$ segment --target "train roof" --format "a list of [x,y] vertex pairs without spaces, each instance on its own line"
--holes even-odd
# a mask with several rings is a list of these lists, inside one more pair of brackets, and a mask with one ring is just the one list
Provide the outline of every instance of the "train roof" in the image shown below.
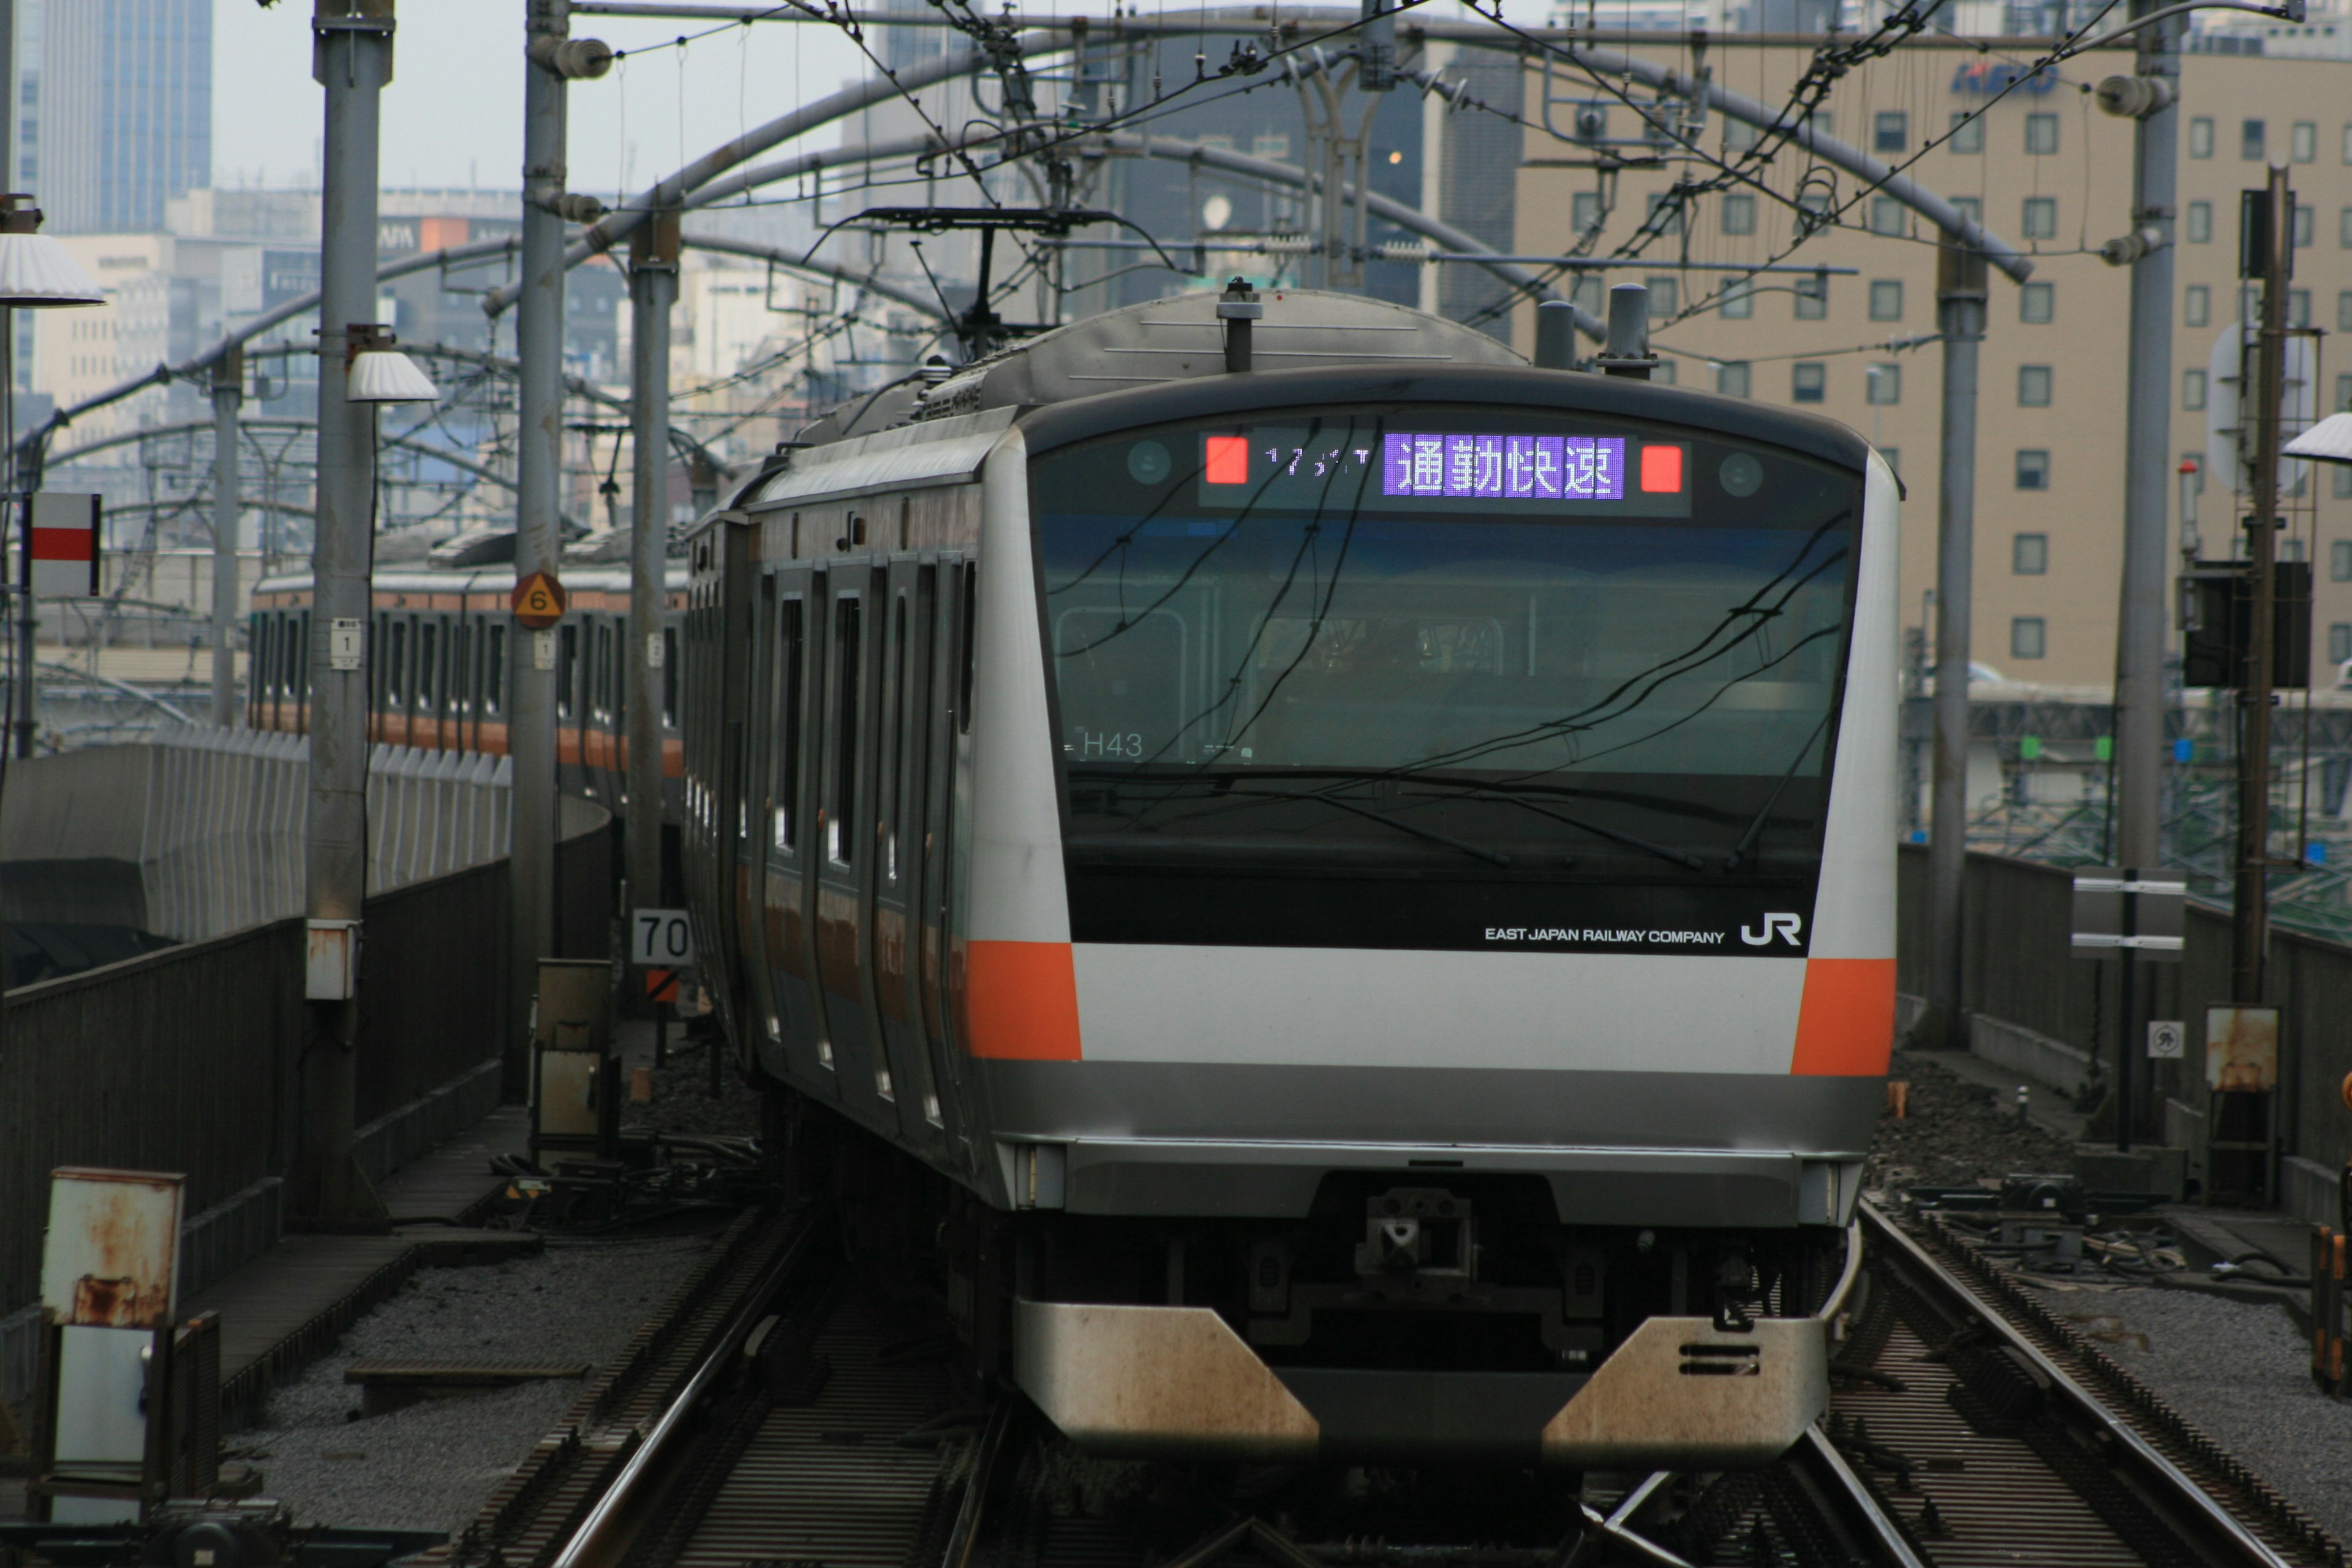
[[[437,568],[407,565],[378,570],[370,575],[373,593],[456,595],[511,592],[517,577],[512,563],[474,567]],[[625,567],[583,568],[572,566],[560,573],[568,592],[629,593],[632,574]],[[307,571],[277,574],[260,580],[252,590],[257,594],[309,590],[313,574]],[[671,592],[686,592],[692,584],[687,561],[673,557],[665,563],[665,586]]]
[[1310,290],[1268,291],[1255,328],[1252,373],[1227,373],[1213,292],[1158,300],[1091,317],[1013,345],[928,387],[892,387],[819,419],[736,494],[736,509],[807,497],[969,479],[1005,429],[1018,419],[1034,451],[1139,425],[1374,397],[1382,401],[1504,403],[1695,426],[1790,448],[1856,470],[1866,467],[1870,447],[1851,427],[1818,415],[1631,378],[1536,368],[1505,344],[1476,330],[1425,312],[1364,296]]

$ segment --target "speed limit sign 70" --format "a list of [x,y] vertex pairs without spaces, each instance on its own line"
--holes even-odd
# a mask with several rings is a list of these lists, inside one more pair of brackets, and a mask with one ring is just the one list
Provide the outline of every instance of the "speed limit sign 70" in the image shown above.
[[630,962],[636,966],[683,966],[694,963],[695,952],[691,923],[687,910],[640,908],[632,911],[630,921]]

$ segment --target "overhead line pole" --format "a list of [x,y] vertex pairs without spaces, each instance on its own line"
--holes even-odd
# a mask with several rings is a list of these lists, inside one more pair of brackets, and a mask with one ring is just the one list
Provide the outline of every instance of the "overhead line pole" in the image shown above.
[[237,534],[241,510],[238,427],[244,371],[244,353],[237,347],[214,361],[211,391],[215,414],[213,474],[215,509],[212,597],[211,720],[219,728],[236,728],[239,715],[235,676],[234,642],[239,585]]
[[[2123,553],[2115,695],[2115,864],[2151,873],[2163,863],[2161,793],[2167,738],[2164,668],[2167,640],[2175,217],[2179,116],[2177,110],[2179,22],[2167,20],[2140,30],[2137,89],[2126,109],[2152,104],[2136,119],[2132,232],[2120,244],[2131,255]],[[2128,1079],[2144,1070],[2144,1056],[2126,1039],[2119,1060],[2119,1105],[2147,1104],[2150,1097],[2132,1097]],[[2121,999],[2125,1019],[2150,1016],[2137,995],[2128,954],[2123,966],[2127,992]],[[2163,0],[2134,0],[2136,15],[2157,9]]]
[[[598,76],[610,67],[611,50],[586,41],[570,41],[567,0],[528,0],[524,157],[517,333],[518,391],[516,574],[519,584],[536,572],[558,575],[561,548],[565,247],[562,205],[566,178],[567,82],[571,78]],[[509,749],[512,765],[510,856],[511,973],[505,1087],[509,1099],[520,1099],[526,1089],[528,1009],[536,992],[539,962],[553,952],[557,808],[557,629],[531,630],[518,618],[511,626]]]
[[1964,897],[1967,844],[1967,783],[1969,743],[1969,679],[1970,662],[1979,347],[1986,317],[1987,265],[1985,256],[1947,233],[1938,256],[1937,310],[1943,346],[1941,452],[1940,456],[1931,836],[1929,840],[1930,950],[1927,1004],[1920,1042],[1935,1048],[1966,1049],[1969,1038],[1963,984]]
[[306,841],[308,956],[304,995],[313,1014],[311,1041],[302,1062],[303,1131],[289,1191],[290,1211],[302,1224],[331,1228],[381,1224],[387,1213],[355,1161],[358,955],[367,870],[368,652],[374,475],[373,408],[346,398],[352,331],[374,325],[380,95],[393,70],[394,0],[315,0],[313,73],[325,89],[316,521],[310,651],[310,769]]
[[633,522],[629,655],[626,661],[626,860],[631,903],[637,908],[661,907],[666,901],[662,873],[663,747],[661,700],[666,676],[663,618],[668,534],[670,318],[677,289],[679,246],[678,215],[672,211],[634,232],[631,241]]
[[2264,192],[2247,192],[2242,206],[2242,253],[2246,262],[2259,262],[2262,291],[2256,386],[2256,438],[2249,486],[2253,508],[2249,522],[2250,614],[2247,662],[2241,695],[2237,861],[2233,900],[2233,1000],[2251,1005],[2263,1002],[2268,928],[2267,876],[2270,864],[2270,757],[2275,648],[2275,570],[2284,363],[2289,333],[2286,307],[2292,256],[2294,202],[2285,168],[2273,166]]

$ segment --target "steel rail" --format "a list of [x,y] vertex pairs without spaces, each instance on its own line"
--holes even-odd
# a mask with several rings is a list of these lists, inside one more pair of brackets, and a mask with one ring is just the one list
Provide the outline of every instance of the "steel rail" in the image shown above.
[[1922,1558],[1847,1460],[1817,1426],[1807,1428],[1793,1455],[1822,1472],[1856,1515],[1889,1568],[1933,1568]]
[[754,1286],[676,1395],[664,1406],[622,1468],[554,1555],[547,1561],[547,1568],[587,1568],[623,1521],[627,1504],[668,1454],[695,1409],[715,1387],[786,1280],[799,1268],[813,1237],[823,1228],[824,1210],[813,1209],[803,1215],[797,1228]]
[[2200,1484],[2163,1454],[2046,1353],[1998,1308],[1904,1231],[1880,1208],[1864,1199],[1857,1212],[1870,1239],[1970,1312],[2008,1352],[2031,1367],[2075,1418],[2090,1424],[2116,1446],[2116,1452],[2207,1531],[2207,1539],[2194,1544],[2228,1549],[2232,1562],[2265,1568],[2296,1568],[2294,1563],[2263,1542]]

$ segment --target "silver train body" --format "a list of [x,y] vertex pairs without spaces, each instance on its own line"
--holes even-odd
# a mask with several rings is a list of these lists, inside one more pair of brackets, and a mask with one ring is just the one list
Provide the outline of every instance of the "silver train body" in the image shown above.
[[1371,300],[1303,292],[1267,300],[1252,371],[1227,374],[1211,296],[1095,317],[812,432],[694,536],[684,653],[687,889],[732,1038],[805,1127],[853,1125],[922,1166],[949,1247],[947,1293],[982,1370],[1013,1380],[1072,1437],[1104,1453],[1266,1460],[1475,1458],[1578,1468],[1725,1468],[1770,1460],[1825,1406],[1828,1320],[1852,1274],[1846,1231],[1879,1103],[1894,1020],[1897,481],[1863,440],[1827,420],[1628,379],[1535,370],[1479,333]]

